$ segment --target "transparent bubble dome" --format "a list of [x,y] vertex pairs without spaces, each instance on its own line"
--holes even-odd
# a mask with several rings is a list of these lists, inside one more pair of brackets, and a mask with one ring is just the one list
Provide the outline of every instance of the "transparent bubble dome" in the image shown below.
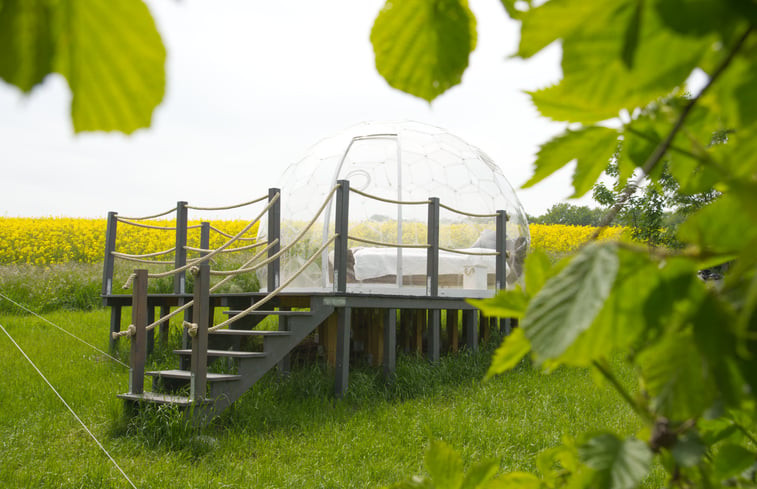
[[[286,168],[280,179],[281,199],[281,247],[289,245],[312,219],[338,180],[348,180],[352,189],[390,200],[416,202],[425,202],[431,197],[438,197],[442,205],[473,214],[492,214],[504,209],[510,218],[507,224],[508,267],[507,284],[513,284],[519,279],[530,239],[526,214],[513,189],[498,166],[482,151],[443,129],[420,122],[361,122],[312,146],[300,160]],[[349,236],[387,243],[422,244],[427,242],[428,205],[422,204],[400,205],[378,201],[351,191],[349,198]],[[425,249],[404,249],[386,248],[351,240],[349,246],[354,267],[347,290],[371,292],[395,287],[412,294],[414,288],[425,287],[425,268],[410,261],[425,263]],[[493,249],[494,219],[467,216],[441,208],[439,229],[440,246],[452,249]],[[285,282],[333,234],[335,206],[332,197],[322,215],[298,243],[281,257],[281,283]],[[440,281],[441,289],[470,289],[473,282],[465,280],[467,271],[481,274],[482,262],[493,257],[468,255],[445,269],[440,256],[440,273],[448,277]],[[294,288],[331,288],[333,246],[291,283]],[[359,265],[362,255],[367,260],[370,253],[389,257],[372,257],[380,263],[373,265]],[[261,222],[259,237],[267,235],[267,225]],[[479,279],[477,288],[493,289],[491,282],[485,288]],[[263,287],[266,283],[264,271],[260,277]]]

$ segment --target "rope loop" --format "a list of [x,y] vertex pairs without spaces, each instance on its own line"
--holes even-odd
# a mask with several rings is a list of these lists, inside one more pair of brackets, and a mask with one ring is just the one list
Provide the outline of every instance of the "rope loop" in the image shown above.
[[134,280],[136,277],[136,273],[131,273],[122,287],[123,289],[127,289],[131,288],[132,285]]
[[184,321],[182,326],[188,330],[188,334],[193,337],[196,337],[198,329],[198,327],[197,323],[187,322],[189,321]]
[[189,272],[195,277],[199,275],[200,270],[198,266],[194,265],[189,268]]

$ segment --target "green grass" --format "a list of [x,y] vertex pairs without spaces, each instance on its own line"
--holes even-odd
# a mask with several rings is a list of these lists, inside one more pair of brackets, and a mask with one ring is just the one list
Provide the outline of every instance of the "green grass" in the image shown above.
[[[400,356],[395,381],[388,385],[377,370],[360,366],[350,372],[350,387],[345,398],[336,402],[331,395],[333,376],[322,366],[314,365],[296,368],[286,379],[269,374],[212,425],[198,432],[186,427],[171,409],[155,410],[127,420],[116,394],[127,390],[126,369],[34,317],[4,315],[1,322],[140,488],[231,487],[321,488],[374,487],[391,484],[422,472],[422,456],[430,438],[443,439],[462,453],[466,466],[485,458],[497,458],[503,471],[534,470],[534,454],[559,443],[563,436],[604,429],[626,434],[639,430],[640,422],[609,388],[595,385],[587,371],[564,368],[545,376],[524,365],[487,383],[480,381],[487,368],[492,351],[446,357],[434,365],[415,357]],[[126,482],[7,338],[0,333],[0,487],[128,487]],[[88,312],[55,312],[45,317],[101,348],[107,349],[108,312],[100,310]]]

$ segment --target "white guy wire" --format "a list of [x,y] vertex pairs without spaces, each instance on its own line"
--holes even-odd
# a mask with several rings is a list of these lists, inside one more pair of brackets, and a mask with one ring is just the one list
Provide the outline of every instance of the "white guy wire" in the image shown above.
[[55,388],[24,351],[16,342],[1,324],[0,328],[37,372],[79,423],[95,442],[134,489],[138,489],[136,486],[95,436],[89,429]]
[[52,322],[26,307],[0,293],[0,298],[4,299],[10,302],[47,323],[69,335],[84,344],[104,355],[114,361],[127,368],[129,368],[129,366],[111,355],[101,350],[95,346],[80,338],[68,331]]

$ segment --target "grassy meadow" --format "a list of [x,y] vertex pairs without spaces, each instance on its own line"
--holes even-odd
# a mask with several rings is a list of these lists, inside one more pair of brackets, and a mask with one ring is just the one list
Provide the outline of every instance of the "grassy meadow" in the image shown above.
[[[540,374],[524,364],[512,372],[488,382],[481,381],[490,360],[493,344],[479,353],[461,353],[431,365],[421,358],[400,356],[395,382],[387,384],[378,370],[360,366],[352,371],[347,397],[336,402],[331,394],[333,376],[322,365],[296,367],[288,378],[270,374],[212,425],[197,433],[181,423],[178,413],[165,409],[127,418],[116,394],[127,390],[127,369],[32,316],[2,315],[0,321],[140,488],[228,487],[357,488],[385,486],[422,472],[422,455],[430,439],[442,439],[461,451],[467,465],[486,458],[499,459],[502,471],[534,470],[534,454],[568,436],[596,429],[607,429],[620,433],[636,432],[641,425],[607,386],[597,386],[587,371],[561,369],[549,375]],[[3,487],[129,487],[123,478],[7,338],[0,335],[0,363],[6,374],[0,377],[0,479]],[[45,315],[49,320],[103,349],[107,348],[107,310],[83,312],[62,311]]]
[[[430,440],[442,439],[461,452],[467,467],[483,459],[499,459],[501,471],[535,470],[535,454],[568,436],[603,429],[623,434],[638,432],[642,424],[607,385],[597,385],[588,371],[561,369],[545,376],[524,363],[508,374],[482,383],[497,340],[475,353],[465,351],[430,365],[424,358],[399,355],[396,377],[388,383],[379,369],[358,365],[351,370],[349,391],[343,400],[333,399],[333,373],[322,364],[298,365],[284,378],[272,372],[210,426],[198,431],[184,424],[179,413],[169,408],[149,410],[128,418],[116,394],[127,391],[127,369],[0,297],[0,323],[21,346],[139,488],[269,487],[274,488],[358,488],[387,486],[423,472],[423,454]],[[0,463],[0,488],[130,487],[125,480],[4,333],[0,332]],[[100,307],[101,266],[95,252],[102,253],[105,221],[86,224],[64,220],[30,224],[80,230],[76,233],[58,232],[56,241],[23,248],[25,255],[0,263],[0,293],[40,313],[49,320],[103,350],[108,350],[109,311]],[[555,258],[579,245],[587,230],[533,228],[532,239]],[[17,248],[34,237],[23,233],[23,221],[0,219],[0,246]],[[179,327],[173,325],[168,348],[159,348],[151,357],[152,367],[164,366],[179,343]],[[127,247],[129,253],[145,253],[168,248],[170,244],[133,236]],[[241,291],[256,288],[253,277],[229,284]],[[151,291],[171,291],[170,280],[151,282]],[[129,263],[116,269],[116,284],[128,277]],[[62,243],[80,255],[63,255],[54,249]],[[126,341],[114,355],[127,363]],[[633,373],[620,369],[629,383]],[[233,233],[234,226],[220,224],[222,228]],[[88,226],[99,232],[83,232]]]

